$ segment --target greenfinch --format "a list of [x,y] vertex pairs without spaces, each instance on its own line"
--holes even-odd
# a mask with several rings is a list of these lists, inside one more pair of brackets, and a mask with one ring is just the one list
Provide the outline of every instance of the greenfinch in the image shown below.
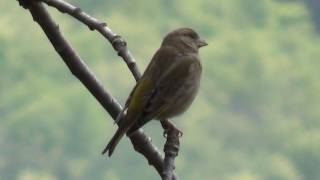
[[199,88],[202,69],[200,58],[198,54],[199,48],[207,45],[207,43],[193,30],[189,28],[179,28],[167,34],[163,40],[161,46],[156,52],[141,78],[133,89],[122,111],[118,116],[116,120],[119,126],[118,129],[102,153],[103,154],[108,151],[108,155],[111,156],[120,139],[126,134],[129,136],[152,119],[156,119],[161,121],[179,115],[188,109],[188,108],[194,100]]

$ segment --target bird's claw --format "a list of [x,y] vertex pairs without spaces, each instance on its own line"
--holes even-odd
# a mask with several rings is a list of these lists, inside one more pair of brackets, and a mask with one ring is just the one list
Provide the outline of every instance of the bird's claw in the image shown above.
[[169,137],[168,136],[168,134],[170,134],[173,130],[173,132],[177,132],[179,138],[183,136],[183,132],[174,126],[172,126],[172,127],[164,129],[163,136],[165,138]]

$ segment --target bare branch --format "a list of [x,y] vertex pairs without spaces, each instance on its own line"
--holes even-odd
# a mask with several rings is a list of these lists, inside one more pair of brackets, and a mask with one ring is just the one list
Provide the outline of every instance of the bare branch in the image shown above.
[[141,74],[137,66],[134,58],[127,48],[127,43],[118,35],[114,33],[108,28],[106,23],[100,21],[93,17],[92,17],[83,11],[79,8],[72,5],[64,1],[60,0],[41,0],[46,3],[50,6],[54,7],[58,10],[63,13],[66,13],[77,19],[81,22],[88,26],[89,30],[95,30],[101,33],[112,45],[115,51],[117,51],[118,55],[123,58],[123,59],[132,73],[136,81],[140,80]]
[[164,161],[164,167],[162,176],[163,180],[171,180],[173,177],[173,173],[175,168],[174,163],[176,156],[178,156],[179,148],[180,145],[179,140],[179,132],[177,131],[172,130],[167,132],[167,139],[166,143],[164,147],[165,156]]
[[174,173],[175,167],[174,163],[175,159],[178,155],[180,146],[179,138],[182,136],[182,132],[178,129],[175,126],[175,125],[171,123],[168,119],[161,120],[161,124],[164,130],[164,137],[165,135],[167,140],[164,146],[165,157],[164,158],[164,165],[162,175],[162,180],[169,180],[173,179],[175,175]]
[[114,118],[116,118],[121,109],[120,105],[103,87],[100,81],[96,78],[94,74],[83,61],[63,36],[59,29],[59,27],[52,19],[48,13],[46,9],[40,2],[34,1],[29,1],[30,3],[29,9],[34,19],[41,27],[57,52],[68,67],[72,74],[78,78],[82,83],[98,101],[110,115]]
[[[43,5],[39,2],[35,0],[18,0],[23,7],[29,9],[34,19],[41,27],[57,52],[61,57],[68,67],[72,74],[78,78],[90,92],[99,102],[114,120],[122,108],[118,102],[104,89],[102,85],[97,79],[93,73],[81,59],[80,57],[65,39],[60,31],[58,26],[52,19]],[[164,172],[169,172],[169,176],[174,180],[178,179],[177,175],[174,172],[174,158],[176,157],[179,150],[179,141],[178,137],[169,136],[173,139],[167,139],[165,150],[166,154],[165,163],[161,154],[156,147],[152,145],[151,138],[144,133],[142,129],[140,129],[130,136],[130,138],[135,150],[143,155],[148,161],[150,165],[154,166],[158,173],[162,176]],[[134,59],[128,50],[125,41],[121,39],[121,37],[113,33],[105,24],[100,22],[96,19],[91,17],[77,8],[60,0],[42,0],[50,5],[55,7],[62,12],[70,14],[85,24],[92,30],[97,30],[112,44],[114,48],[127,64],[137,82],[141,75],[137,67]],[[178,147],[172,151],[172,147]],[[175,154],[171,152],[176,152]]]

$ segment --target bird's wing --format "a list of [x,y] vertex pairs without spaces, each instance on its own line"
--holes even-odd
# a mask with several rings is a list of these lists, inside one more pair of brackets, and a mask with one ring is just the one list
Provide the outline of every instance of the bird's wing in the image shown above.
[[142,113],[142,118],[137,119],[137,122],[132,126],[128,132],[129,134],[134,131],[141,127],[146,123],[157,116],[160,113],[165,110],[168,106],[175,98],[179,89],[183,87],[184,78],[187,78],[188,76],[190,66],[195,62],[194,58],[187,56],[175,56],[174,59],[171,59],[170,64],[165,67],[161,67],[164,68],[161,74],[156,81],[152,90],[152,92],[148,97],[148,99],[143,108]]
[[[131,93],[129,98],[126,103],[129,108],[131,109],[134,107],[138,107],[140,106],[135,106],[136,101],[137,102],[141,103],[142,100],[146,100],[145,103],[149,98],[153,92],[157,83],[157,82],[166,70],[170,67],[177,55],[178,54],[173,48],[169,47],[161,47],[155,54],[152,59],[141,78],[136,85]],[[143,107],[142,105],[141,108]]]
[[141,78],[131,92],[127,100],[124,108],[127,109],[127,113],[119,121],[119,126],[125,126],[129,127],[143,115],[144,110],[155,91],[157,82],[160,78],[167,70],[171,65],[176,58],[178,54],[174,48],[170,47],[161,47],[155,54],[152,59]]

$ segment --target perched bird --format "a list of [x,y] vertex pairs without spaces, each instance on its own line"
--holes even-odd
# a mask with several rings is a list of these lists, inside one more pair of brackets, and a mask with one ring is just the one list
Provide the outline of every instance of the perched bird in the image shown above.
[[152,59],[141,78],[132,91],[122,111],[118,116],[116,120],[119,126],[119,128],[102,153],[103,154],[107,152],[110,157],[119,141],[125,134],[129,135],[151,120],[156,119],[161,121],[178,115],[186,111],[193,101],[197,93],[199,88],[202,69],[201,62],[198,53],[199,48],[207,45],[207,43],[193,30],[189,28],[179,28],[167,34],[163,40],[161,46],[155,54]]

